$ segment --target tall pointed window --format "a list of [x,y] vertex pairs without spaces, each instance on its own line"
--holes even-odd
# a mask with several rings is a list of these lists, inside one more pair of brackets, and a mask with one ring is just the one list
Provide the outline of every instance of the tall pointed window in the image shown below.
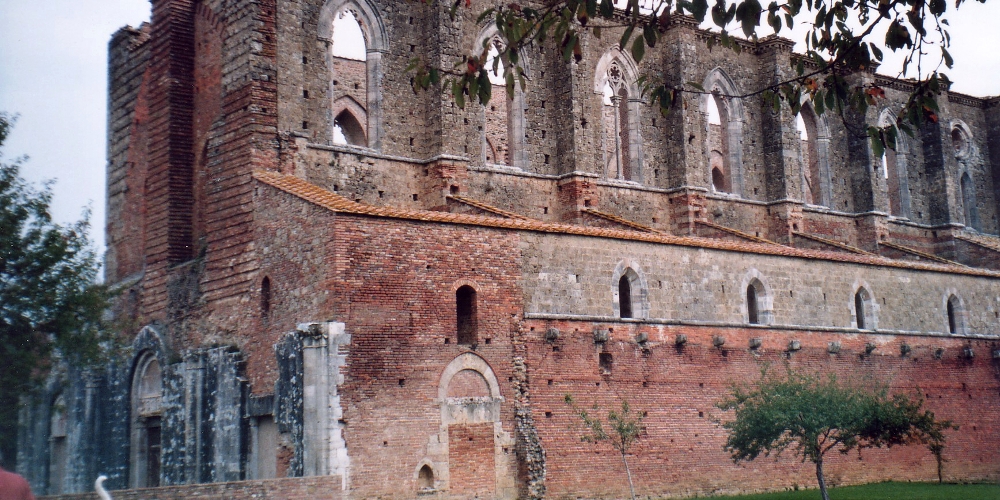
[[616,48],[604,54],[598,63],[596,69],[594,90],[601,99],[603,133],[601,137],[605,174],[608,178],[633,181],[642,181],[642,142],[639,127],[642,104],[637,83],[638,79],[637,70],[634,63],[629,56]]
[[478,343],[477,334],[478,323],[477,318],[477,294],[474,288],[465,284],[456,291],[457,340],[459,344],[466,345],[473,345]]
[[[902,132],[896,132],[894,148],[887,147],[881,159],[881,171],[886,183],[890,214],[899,217],[909,217],[911,201],[907,165],[909,148]],[[884,110],[880,118],[880,127],[895,127],[896,117],[889,110]]]
[[832,206],[832,200],[829,155],[830,132],[825,119],[816,115],[810,102],[804,102],[797,117],[797,129],[800,135],[800,149],[801,153],[800,162],[802,172],[803,198],[806,203],[815,205]]
[[704,121],[704,152],[711,186],[714,191],[744,195],[744,175],[742,161],[742,130],[745,119],[744,107],[741,99],[737,96],[741,94],[732,79],[721,68],[714,68],[706,76],[702,87],[709,91],[701,97],[701,111]]
[[163,389],[160,365],[155,355],[147,351],[139,358],[133,378],[132,389],[131,456],[131,486],[137,488],[160,486],[161,446],[161,422]]
[[380,149],[382,136],[381,106],[382,54],[388,50],[388,37],[379,11],[365,0],[327,0],[320,11],[319,24],[319,37],[327,46],[326,58],[329,71],[329,93],[332,121],[329,133],[331,142]]
[[[484,57],[488,76],[492,87],[490,100],[482,109],[482,125],[480,129],[480,141],[482,145],[482,163],[517,167],[525,171],[531,167],[526,147],[525,95],[521,85],[522,77],[527,85],[529,72],[528,61],[522,52],[516,53],[518,65],[511,65],[509,60],[500,56],[506,49],[506,42],[498,33],[495,25],[490,25],[481,32],[471,51],[478,57]],[[509,66],[514,85],[511,96],[507,93],[505,72]],[[524,71],[520,75],[516,71]]]
[[498,36],[491,39],[486,63],[489,77],[492,87],[491,100],[484,107],[484,153],[486,163],[505,165],[510,165],[512,160],[510,148],[511,142],[511,103],[507,97],[504,75],[505,70],[503,62],[499,57],[499,53],[503,48],[503,41]]
[[333,143],[338,144],[347,144],[361,146],[367,146],[364,127],[361,122],[365,119],[364,112],[367,107],[367,74],[366,65],[367,53],[363,33],[355,14],[346,8],[338,14],[333,22],[333,40],[331,48],[333,79],[334,108]]
[[723,126],[717,99],[714,95],[707,103],[708,138],[709,160],[712,178],[712,187],[715,192],[730,192],[728,168],[728,161],[726,156],[728,140],[723,131]]
[[633,180],[633,169],[631,151],[631,129],[629,109],[629,92],[626,84],[624,71],[616,60],[608,70],[604,91],[604,108],[606,133],[605,138],[606,157],[609,156],[608,172],[615,172],[618,178],[626,180]]
[[978,214],[978,209],[976,205],[975,186],[969,173],[965,172],[961,178],[960,185],[963,208],[964,221],[967,228],[977,230],[981,230],[980,222]]

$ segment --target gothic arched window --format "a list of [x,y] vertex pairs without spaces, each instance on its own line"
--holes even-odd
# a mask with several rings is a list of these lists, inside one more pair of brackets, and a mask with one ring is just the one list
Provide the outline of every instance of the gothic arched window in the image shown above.
[[967,228],[973,229],[979,231],[981,229],[976,200],[975,186],[969,173],[965,172],[961,177],[960,184],[964,221]]
[[[898,133],[898,128],[895,137],[895,148],[886,147],[881,160],[882,174],[886,182],[890,214],[899,217],[909,217],[911,201],[907,166],[908,162],[909,146],[902,133]],[[890,110],[884,110],[880,117],[879,127],[895,127],[896,117]]]
[[735,84],[723,70],[715,67],[705,78],[703,87],[710,92],[703,95],[701,102],[701,112],[704,117],[704,149],[713,188],[716,192],[724,192],[743,195],[744,177],[742,165],[742,131],[745,115],[742,100],[738,97],[739,93]]
[[631,181],[642,181],[642,160],[641,135],[639,130],[641,103],[640,93],[637,84],[638,78],[635,64],[628,56],[617,49],[605,53],[598,63],[595,78],[595,90],[602,98],[602,149],[606,177]]
[[831,180],[830,176],[829,153],[830,134],[824,118],[816,115],[810,103],[804,102],[797,117],[797,128],[800,134],[801,165],[803,182],[803,198],[806,203],[815,205],[832,206]]
[[[335,143],[363,146],[380,150],[382,134],[381,108],[382,55],[388,47],[388,38],[378,10],[363,0],[328,0],[321,10],[319,24],[319,38],[327,44],[327,61],[329,70],[331,118],[330,140]],[[354,103],[354,107],[348,106],[347,101]]]
[[856,328],[860,330],[872,330],[876,329],[876,323],[874,305],[871,293],[865,287],[859,287],[854,296],[854,316]]

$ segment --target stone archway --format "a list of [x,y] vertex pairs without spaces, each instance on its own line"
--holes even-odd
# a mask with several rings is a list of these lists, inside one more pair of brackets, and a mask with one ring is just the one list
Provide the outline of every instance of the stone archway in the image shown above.
[[513,436],[504,430],[499,416],[503,399],[497,378],[489,364],[477,354],[467,352],[456,357],[443,371],[439,384],[438,402],[441,410],[441,420],[438,432],[430,437],[426,461],[436,473],[435,483],[453,495],[484,498],[516,498],[516,462]]

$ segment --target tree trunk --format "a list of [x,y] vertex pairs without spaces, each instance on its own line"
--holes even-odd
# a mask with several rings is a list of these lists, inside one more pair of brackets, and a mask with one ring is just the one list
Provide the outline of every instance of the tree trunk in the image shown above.
[[626,454],[622,452],[622,458],[626,471],[630,489],[630,492],[632,500],[636,500],[635,493],[632,478],[629,466],[626,458]]
[[937,473],[939,481],[939,484],[943,484],[943,458],[940,452],[935,454],[937,465]]
[[828,494],[824,477],[823,466],[823,462],[821,457],[820,459],[816,461],[816,474],[818,481],[819,486],[822,500],[829,500],[829,496]]

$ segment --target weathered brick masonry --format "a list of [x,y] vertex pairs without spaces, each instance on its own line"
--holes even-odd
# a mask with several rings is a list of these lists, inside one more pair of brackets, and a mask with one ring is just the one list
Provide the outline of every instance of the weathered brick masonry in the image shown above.
[[[733,381],[750,380],[766,365],[887,380],[894,390],[925,398],[928,409],[962,427],[949,435],[944,475],[958,481],[1000,480],[1000,238],[1000,108],[996,101],[947,92],[941,96],[941,118],[880,159],[840,121],[804,110],[805,140],[793,115],[742,95],[785,78],[799,59],[786,39],[743,40],[740,54],[705,45],[714,35],[677,16],[640,65],[616,48],[616,27],[599,40],[583,33],[583,59],[565,64],[552,46],[532,47],[523,54],[528,80],[510,99],[497,87],[490,107],[457,107],[447,92],[413,93],[406,68],[417,55],[449,67],[461,56],[504,41],[474,19],[490,3],[478,0],[452,20],[444,6],[391,0],[155,0],[151,24],[119,30],[110,42],[107,281],[123,291],[113,309],[131,346],[100,370],[56,369],[38,401],[22,409],[18,467],[39,494],[86,493],[100,473],[116,498],[199,498],[624,497],[628,490],[620,459],[609,447],[581,442],[579,423],[563,400],[566,394],[605,411],[627,400],[646,415],[648,429],[629,458],[640,495],[657,496],[788,488],[813,483],[811,468],[790,457],[735,466],[727,459],[715,404]],[[936,478],[936,462],[925,448],[914,446],[831,458],[826,468],[833,484]],[[637,78],[652,71],[674,84],[697,81],[721,96],[685,95],[675,111],[664,117],[639,97]],[[885,88],[887,98],[852,125],[890,121],[911,85],[870,72],[848,77]],[[358,22],[365,44],[364,61],[333,55],[341,37],[332,24],[346,12]],[[715,103],[721,124],[708,124],[708,107]],[[338,126],[348,144],[333,140]]]

